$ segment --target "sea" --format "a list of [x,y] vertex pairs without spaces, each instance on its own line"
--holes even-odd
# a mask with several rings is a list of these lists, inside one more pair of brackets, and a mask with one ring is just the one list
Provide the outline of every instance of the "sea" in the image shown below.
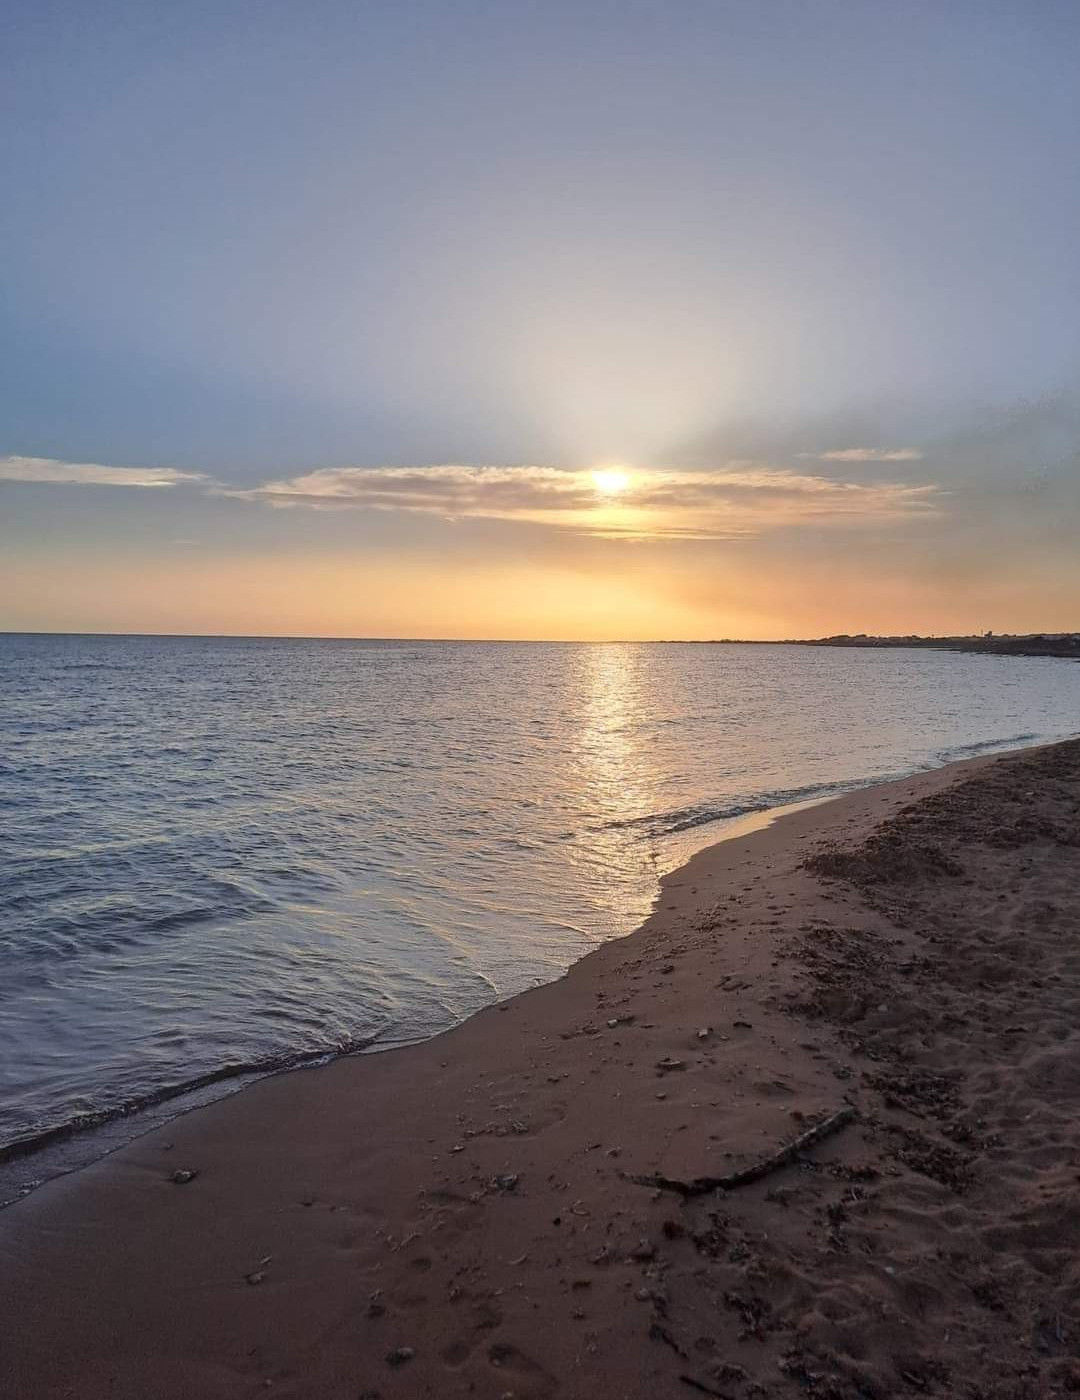
[[171,1114],[272,1071],[433,1037],[489,1004],[556,977],[601,941],[630,933],[649,913],[660,878],[745,815],[827,797],[978,753],[1065,737],[1080,729],[1080,669],[1073,661],[910,650],[727,644],[559,644],[0,634],[0,1201],[6,1201]]

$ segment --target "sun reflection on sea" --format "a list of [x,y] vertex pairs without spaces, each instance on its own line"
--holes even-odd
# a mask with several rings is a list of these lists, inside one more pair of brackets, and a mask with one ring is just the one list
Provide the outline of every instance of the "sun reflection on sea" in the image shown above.
[[638,737],[643,716],[639,649],[627,644],[607,643],[589,647],[586,656],[584,682],[584,722],[580,742],[593,810],[612,818],[625,816],[628,810],[648,811],[647,757]]

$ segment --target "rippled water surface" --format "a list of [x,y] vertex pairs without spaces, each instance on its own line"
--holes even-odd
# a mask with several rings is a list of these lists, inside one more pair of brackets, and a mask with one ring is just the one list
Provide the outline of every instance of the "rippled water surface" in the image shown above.
[[982,748],[1062,735],[1080,728],[1080,668],[1069,662],[909,652],[713,645],[563,645],[13,636],[0,636],[0,1145],[133,1103],[233,1065],[259,1064],[372,1042],[387,1044],[432,1035],[489,1002],[556,975],[600,940],[630,931],[649,910],[658,875],[722,832],[724,818],[911,771]]

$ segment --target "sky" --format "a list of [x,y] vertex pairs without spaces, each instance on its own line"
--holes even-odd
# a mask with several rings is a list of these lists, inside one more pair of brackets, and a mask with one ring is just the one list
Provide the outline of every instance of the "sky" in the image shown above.
[[0,27],[0,629],[424,637],[653,638],[1080,629],[1080,6],[1069,3],[917,0],[409,1],[187,0],[186,4],[9,0]]

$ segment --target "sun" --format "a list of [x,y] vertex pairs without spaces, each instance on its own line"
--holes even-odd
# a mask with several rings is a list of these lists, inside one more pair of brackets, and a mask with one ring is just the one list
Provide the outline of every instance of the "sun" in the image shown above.
[[629,473],[621,468],[614,467],[594,470],[591,475],[594,486],[598,493],[607,496],[619,495],[627,490],[631,484],[631,479]]

